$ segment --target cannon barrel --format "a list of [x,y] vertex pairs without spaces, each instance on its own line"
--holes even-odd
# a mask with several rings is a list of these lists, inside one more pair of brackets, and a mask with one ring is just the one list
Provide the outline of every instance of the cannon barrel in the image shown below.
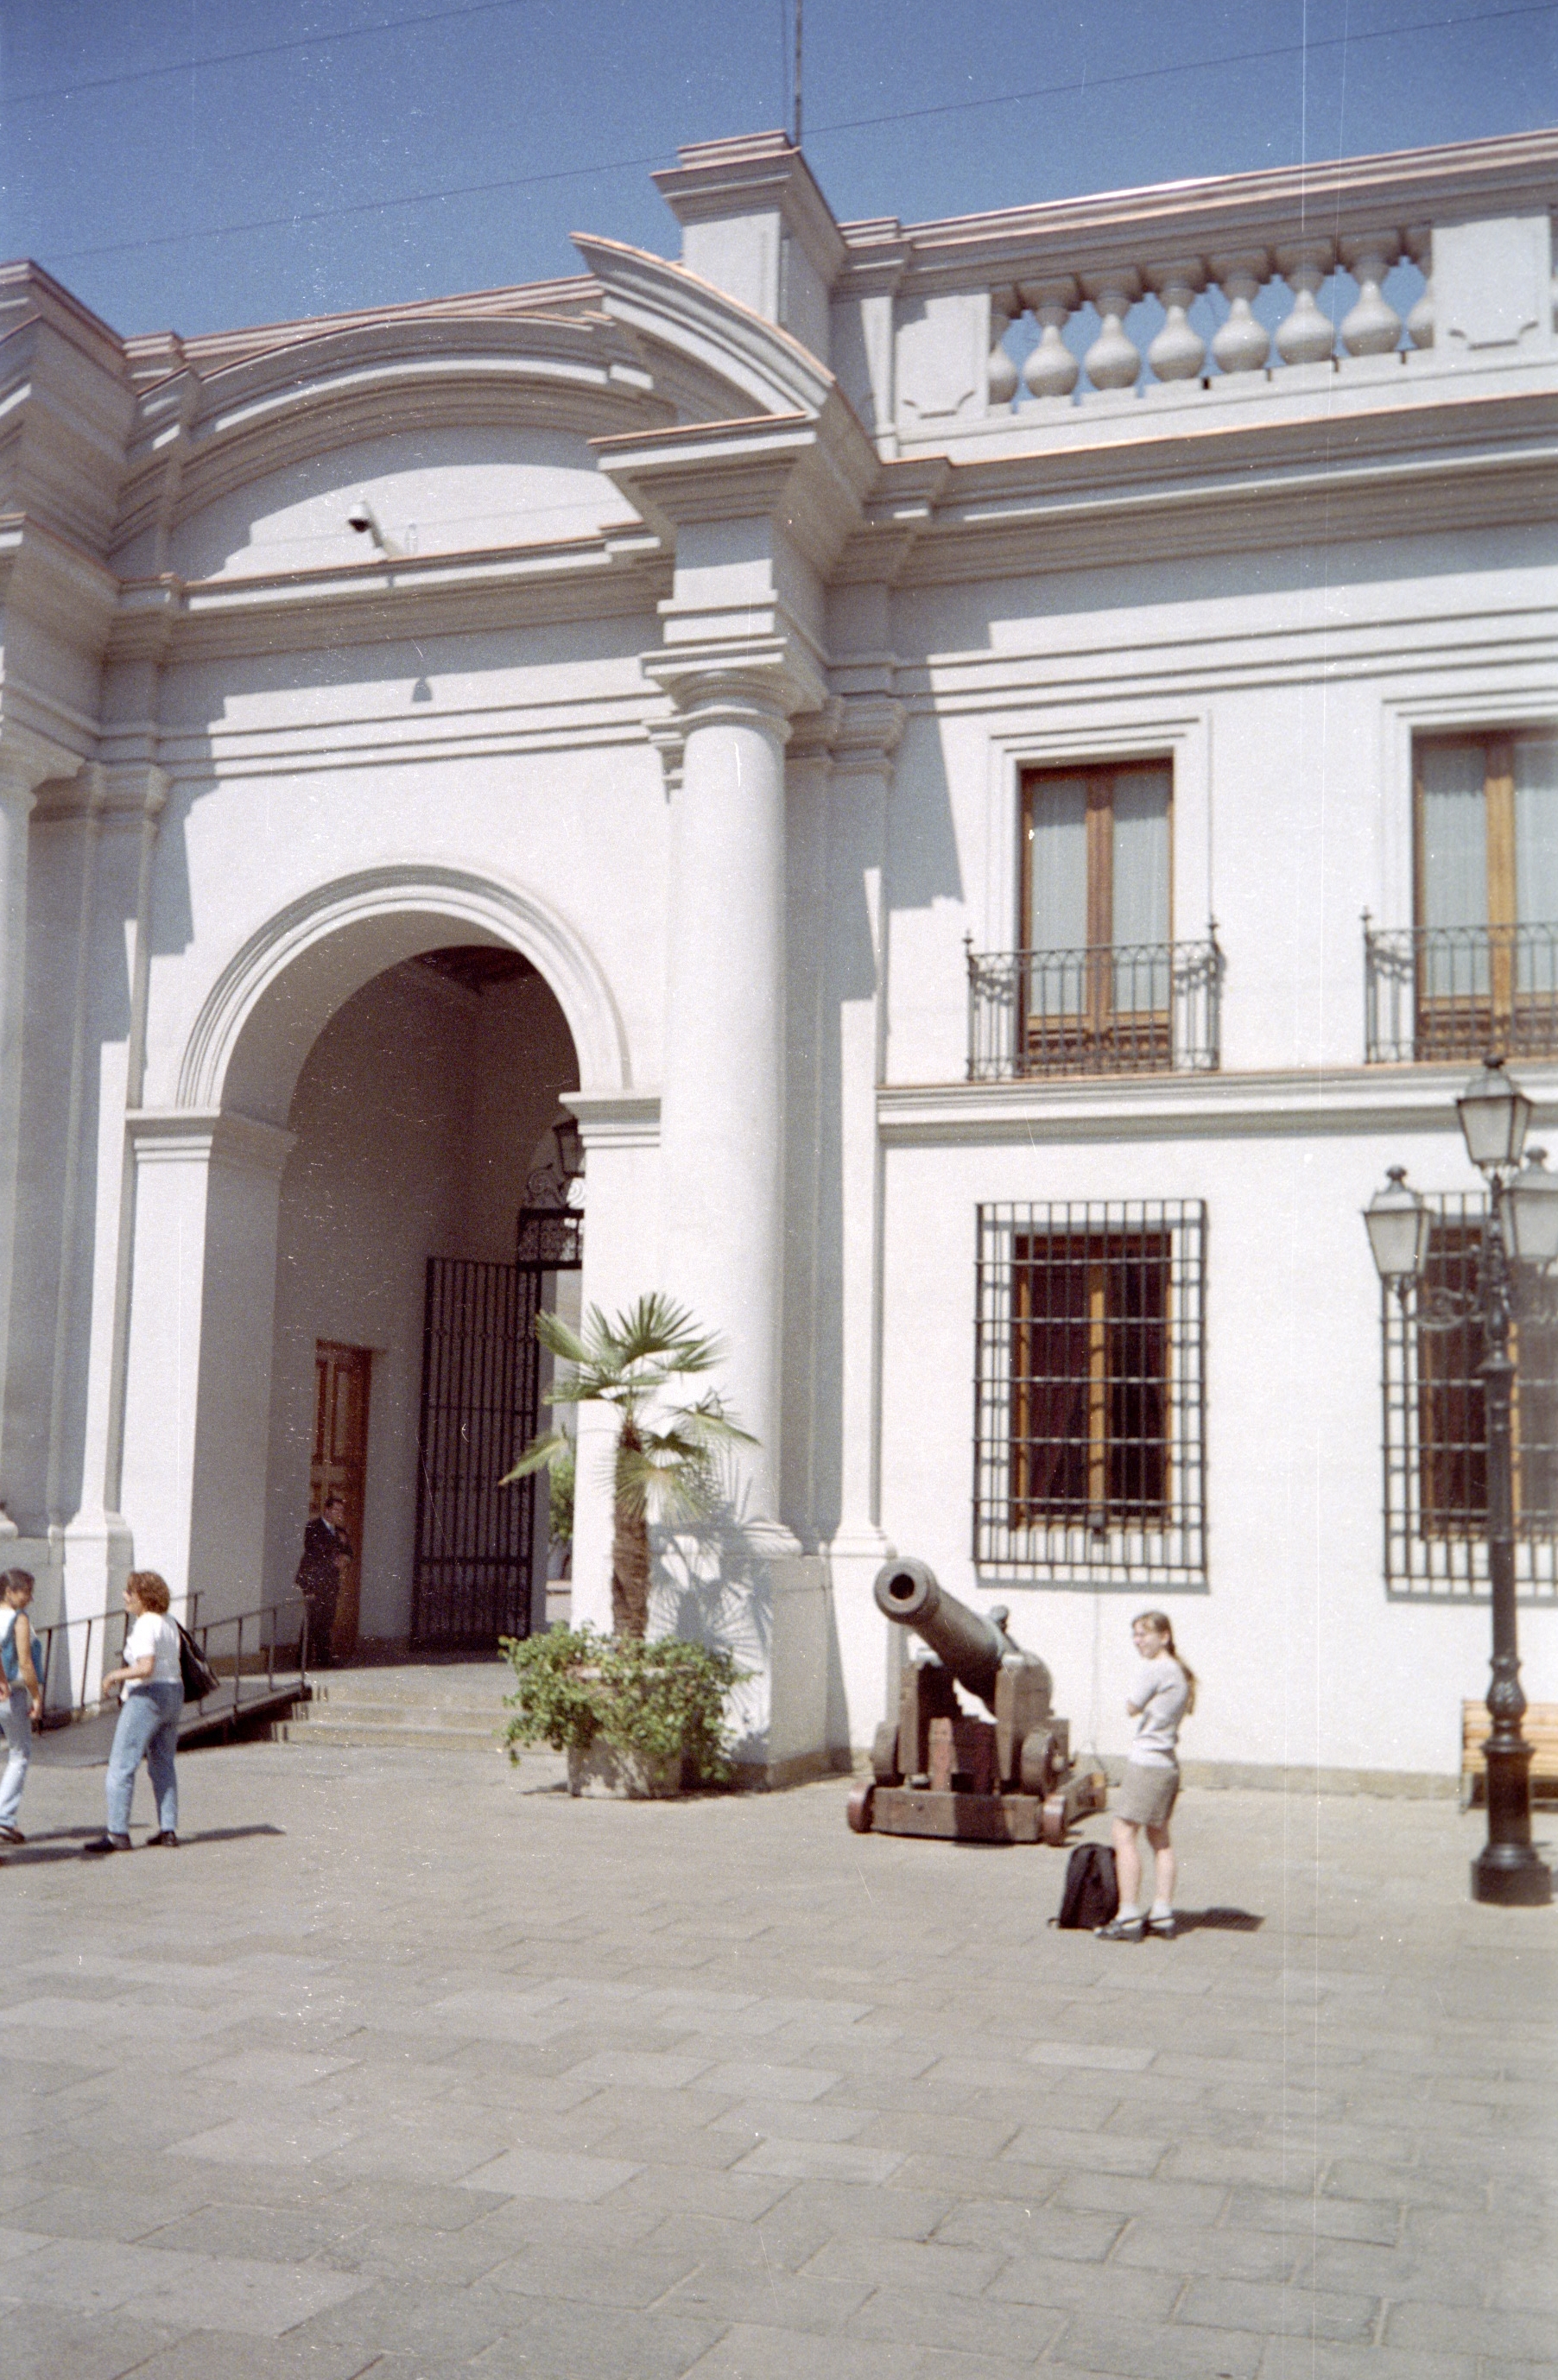
[[1016,1648],[995,1621],[970,1609],[941,1586],[927,1564],[908,1558],[883,1564],[874,1580],[873,1594],[879,1609],[894,1623],[910,1628],[929,1645],[955,1680],[992,1708],[996,1678],[1003,1657]]

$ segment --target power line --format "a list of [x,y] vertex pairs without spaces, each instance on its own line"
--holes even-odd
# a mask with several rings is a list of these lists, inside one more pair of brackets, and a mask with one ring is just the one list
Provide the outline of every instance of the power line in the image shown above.
[[451,199],[491,194],[577,178],[585,178],[660,166],[666,163],[663,151],[656,154],[517,177],[507,177],[477,185],[453,187],[429,192],[305,211],[237,224],[106,244],[62,253],[54,260],[61,264],[87,259],[280,228],[288,228],[352,215],[428,204]]
[[159,79],[165,79],[231,63],[241,63],[333,45],[451,20],[505,12],[534,5],[534,0],[470,0],[469,5],[456,6],[341,31],[256,46],[235,52],[224,53],[33,91],[26,91],[0,101],[0,109],[13,108]]
[[[1370,32],[1118,72],[1032,90],[831,123],[816,128],[815,137],[1031,102],[1260,62],[1451,29],[1558,13],[1558,0],[1526,0],[1526,5],[1423,20]],[[389,198],[304,211],[242,223],[91,246],[55,255],[56,264],[274,229],[286,229],[333,219],[411,207],[657,166],[664,163],[664,152]],[[494,0],[494,5],[517,5],[519,0]]]
[[1419,21],[1363,33],[1349,33],[1168,66],[1088,76],[1077,81],[981,99],[953,102],[877,116],[841,121],[816,128],[822,134],[888,126],[892,124],[1053,97],[1071,96],[1092,90],[1298,55],[1308,56],[1321,50],[1355,48],[1365,42],[1376,42],[1466,25],[1480,27],[1502,20],[1558,12],[1558,0],[1528,0],[1529,4]]

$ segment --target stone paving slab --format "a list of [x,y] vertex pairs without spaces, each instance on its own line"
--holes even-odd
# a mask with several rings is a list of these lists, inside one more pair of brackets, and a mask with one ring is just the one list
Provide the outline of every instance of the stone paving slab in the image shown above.
[[1476,1910],[1464,1895],[1483,1821],[1449,1804],[1186,1791],[1176,1818],[1188,1924],[1176,1944],[1114,1947],[1050,1929],[1065,1864],[1053,1853],[849,1836],[839,1779],[785,1794],[639,1806],[569,1801],[547,1755],[513,1769],[484,1753],[293,1745],[228,1747],[180,1760],[186,1841],[177,1855],[83,1862],[78,1845],[101,1826],[101,1775],[44,1766],[29,1780],[26,1846],[2,1862],[7,2021],[0,2046],[0,2380],[1537,2380],[1558,2370],[1558,1913]]

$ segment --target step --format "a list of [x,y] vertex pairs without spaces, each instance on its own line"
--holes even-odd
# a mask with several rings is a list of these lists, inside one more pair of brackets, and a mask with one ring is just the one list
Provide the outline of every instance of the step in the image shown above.
[[274,1723],[269,1732],[273,1742],[322,1747],[381,1747],[459,1752],[487,1752],[499,1748],[498,1731],[493,1728],[460,1730],[359,1722],[347,1718],[335,1721],[290,1719]]

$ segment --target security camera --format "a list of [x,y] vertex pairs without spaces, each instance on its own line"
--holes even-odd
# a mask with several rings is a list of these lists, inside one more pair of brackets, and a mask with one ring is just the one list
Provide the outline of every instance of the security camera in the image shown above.
[[403,547],[386,534],[371,502],[364,496],[359,496],[347,516],[347,525],[357,533],[369,535],[376,548],[387,557],[399,559],[403,554]]

